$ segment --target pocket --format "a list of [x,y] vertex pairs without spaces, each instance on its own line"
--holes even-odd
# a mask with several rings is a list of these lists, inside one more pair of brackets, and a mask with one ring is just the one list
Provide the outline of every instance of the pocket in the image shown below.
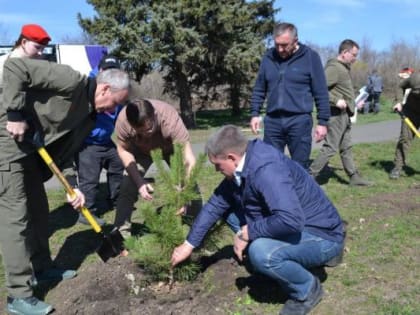
[[7,187],[7,183],[9,182],[10,174],[10,164],[8,163],[5,164],[0,166],[0,195],[2,195],[5,191]]

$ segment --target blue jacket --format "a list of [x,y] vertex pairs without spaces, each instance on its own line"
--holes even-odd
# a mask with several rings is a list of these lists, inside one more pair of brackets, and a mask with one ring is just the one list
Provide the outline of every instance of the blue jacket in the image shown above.
[[119,113],[123,107],[119,104],[113,113],[109,112],[97,113],[96,118],[95,126],[89,135],[84,141],[84,143],[89,144],[107,146],[113,146],[115,145],[111,138],[115,128],[115,123]]
[[312,113],[314,100],[317,108],[317,119],[319,125],[327,125],[330,115],[330,107],[328,97],[328,92],[324,70],[318,53],[307,46],[299,43],[299,48],[289,59],[282,59],[278,54],[275,48],[272,48],[267,51],[262,60],[251,98],[251,117],[258,116],[263,105],[265,99],[267,99],[267,107],[266,112],[269,114],[279,110],[294,113]]
[[[96,116],[96,121],[95,126],[88,137],[84,141],[84,143],[89,144],[107,146],[115,146],[111,138],[112,135],[115,128],[115,123],[119,113],[123,107],[119,104],[113,113],[109,112],[99,113]],[[99,71],[97,66],[90,73],[88,77],[95,78]]]
[[250,241],[261,237],[279,239],[285,235],[307,231],[322,238],[342,243],[344,237],[342,222],[337,210],[319,186],[301,166],[287,157],[276,148],[257,139],[249,142],[241,178],[242,183],[239,188],[235,181],[230,179],[224,179],[204,206],[195,220],[187,238],[188,242],[196,247],[200,245],[206,234],[218,220],[232,211],[236,211],[245,217]]

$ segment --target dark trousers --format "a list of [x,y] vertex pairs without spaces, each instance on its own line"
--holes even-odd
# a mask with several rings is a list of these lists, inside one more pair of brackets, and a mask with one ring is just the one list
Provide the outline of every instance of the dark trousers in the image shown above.
[[266,115],[264,119],[264,141],[272,145],[277,148],[282,152],[284,152],[286,144],[291,157],[291,159],[299,163],[306,169],[308,169],[312,142],[312,132],[313,122],[311,114],[299,114],[293,113],[281,112],[279,113]]
[[25,298],[33,295],[32,289],[29,285],[33,272],[41,271],[50,268],[53,264],[50,256],[48,220],[49,209],[47,196],[44,188],[41,169],[36,155],[32,154],[22,159],[2,167],[0,171],[0,241],[2,257],[6,279],[6,284],[8,295],[17,298]]
[[[401,121],[401,129],[399,139],[396,148],[394,161],[395,165],[395,169],[399,171],[406,165],[408,157],[408,153],[411,146],[412,142],[416,136],[414,133],[404,121]],[[412,113],[405,113],[406,115],[411,121],[417,130],[420,126],[420,116]]]
[[102,169],[107,170],[107,183],[109,195],[108,199],[115,203],[119,193],[120,186],[123,176],[124,167],[119,157],[115,146],[85,145],[79,153],[76,162],[78,174],[79,185],[79,189],[84,193],[86,200],[85,206],[93,212],[97,210],[96,204],[95,203]]
[[374,113],[378,113],[380,110],[380,104],[379,100],[380,98],[381,92],[372,92],[369,96],[363,108],[363,113],[366,114],[373,110]]

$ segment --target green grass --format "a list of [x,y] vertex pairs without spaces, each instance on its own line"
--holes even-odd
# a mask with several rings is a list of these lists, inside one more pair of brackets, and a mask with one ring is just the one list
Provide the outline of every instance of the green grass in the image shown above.
[[[239,116],[231,116],[231,109],[224,109],[222,110],[205,110],[196,112],[196,118],[197,128],[189,131],[192,143],[204,142],[207,140],[208,136],[221,126],[228,124],[233,124],[239,126],[249,135],[251,135],[249,128],[250,115],[248,109],[243,109]],[[359,113],[357,117],[357,124],[360,125],[376,122],[399,119],[397,114],[392,112],[392,106],[395,105],[385,98],[381,98],[381,111],[377,114],[370,113],[366,115]],[[316,123],[316,109],[313,113],[314,123]]]
[[377,114],[372,113],[364,114],[358,113],[357,118],[357,124],[366,124],[376,122],[399,119],[399,118],[398,114],[393,112],[392,108],[394,104],[389,100],[381,97],[380,103],[381,109],[380,107],[380,112]]
[[[410,315],[419,314],[420,306],[419,294],[420,290],[420,259],[419,255],[420,241],[420,193],[420,141],[415,141],[412,146],[408,161],[409,165],[408,172],[396,181],[390,181],[387,176],[391,168],[395,146],[394,142],[354,145],[353,150],[356,164],[364,177],[376,183],[370,187],[350,187],[338,156],[333,157],[329,165],[333,171],[323,178],[322,187],[338,209],[343,219],[348,222],[347,252],[343,264],[335,268],[327,268],[328,278],[323,284],[327,295],[312,314],[317,315],[357,314],[396,315]],[[78,244],[82,244],[91,233],[89,226],[62,224],[60,215],[72,210],[64,205],[65,196],[62,190],[53,190],[48,192],[51,210],[53,231],[50,241],[53,256],[61,251],[64,244],[72,240],[73,250],[77,252]],[[221,179],[221,175],[216,173],[210,165],[205,171],[205,179],[199,184],[205,199],[210,196],[214,188]],[[244,292],[244,296],[236,302],[236,306],[225,313],[243,315],[245,306],[259,304]],[[282,306],[262,303],[258,307],[262,314],[271,314]],[[98,260],[97,254],[87,253],[81,264],[85,265]],[[115,212],[109,212],[104,215],[107,222],[113,222]],[[217,293],[217,289],[211,286],[211,275],[208,275],[209,291]],[[4,278],[0,278],[0,285],[4,289]],[[7,293],[2,288],[1,299]],[[74,241],[75,234],[80,237]],[[317,156],[314,151],[312,157]]]

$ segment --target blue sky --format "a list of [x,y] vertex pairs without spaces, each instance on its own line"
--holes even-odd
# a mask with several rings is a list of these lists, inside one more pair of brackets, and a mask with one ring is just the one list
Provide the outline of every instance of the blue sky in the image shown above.
[[[404,40],[411,44],[420,42],[420,0],[276,0],[275,6],[282,8],[276,20],[292,22],[298,27],[300,40],[304,42],[308,41],[322,46],[329,45],[337,46],[342,39],[351,38],[357,41],[368,40],[372,48],[378,50],[389,50],[391,42]],[[38,23],[45,27],[56,44],[66,37],[77,37],[82,32],[77,23],[77,13],[80,12],[85,17],[93,16],[95,12],[84,0],[71,0],[67,1],[49,0],[30,1],[24,0],[0,0],[0,44],[11,44],[19,34],[22,24],[29,23]]]

